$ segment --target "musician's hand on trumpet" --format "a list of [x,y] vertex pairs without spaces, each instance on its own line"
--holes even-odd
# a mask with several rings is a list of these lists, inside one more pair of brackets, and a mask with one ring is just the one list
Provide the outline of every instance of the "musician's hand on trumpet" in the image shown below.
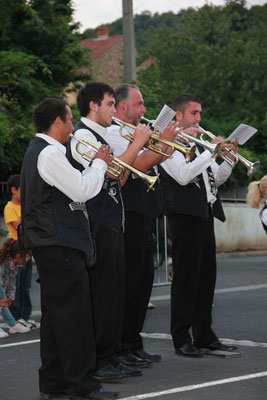
[[[174,121],[171,121],[167,126],[164,131],[159,133],[159,135],[161,138],[166,140],[170,142],[174,142],[174,140],[177,134],[177,129],[179,129],[179,123]],[[156,144],[157,147],[161,147],[160,148],[163,152],[167,154],[171,154],[173,151],[171,147],[166,144],[160,142]],[[158,160],[157,164],[158,164],[164,161],[167,157],[162,156],[161,159]]]
[[218,150],[219,151],[226,149],[224,148],[229,146],[229,142],[228,144],[227,140],[220,136],[218,136],[214,138],[211,142],[213,144],[220,143]]
[[[108,167],[113,165],[112,164],[113,160],[112,152],[111,148],[107,145],[103,144],[96,153],[94,157],[94,159],[101,159],[106,163]],[[113,175],[107,172],[106,173],[106,174],[109,178],[114,179],[116,179]],[[113,166],[115,169],[116,167]],[[119,167],[118,170],[119,172]]]
[[[225,146],[220,150],[222,151],[225,158],[225,161],[228,162],[229,165],[233,167],[238,161],[238,160],[236,155],[238,151],[238,141],[234,141],[236,142],[226,143],[225,142]],[[232,162],[230,161],[231,159],[232,161]],[[229,158],[229,162],[228,160]]]
[[161,134],[160,132],[160,137],[167,140],[171,142],[173,142],[173,141],[177,134],[177,127],[179,130],[179,123],[174,121],[171,121],[167,126],[163,132]]
[[96,153],[94,158],[97,159],[97,158],[102,159],[108,166],[112,161],[112,152],[111,148],[107,145],[103,144]]
[[152,132],[150,130],[149,125],[139,123],[136,127],[136,128],[133,134],[134,140],[131,145],[132,146],[135,144],[136,147],[139,147],[140,150],[144,145],[149,143]]

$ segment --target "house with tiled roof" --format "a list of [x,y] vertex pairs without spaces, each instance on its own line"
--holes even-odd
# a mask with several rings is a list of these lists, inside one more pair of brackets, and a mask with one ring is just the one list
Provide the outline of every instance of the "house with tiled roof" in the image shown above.
[[[124,71],[123,64],[123,35],[109,35],[109,29],[104,26],[97,27],[97,38],[92,38],[81,40],[81,46],[91,50],[91,54],[93,61],[92,69],[90,69],[93,81],[100,81],[108,84],[114,88],[123,82]],[[67,100],[70,105],[76,102],[76,92],[67,93]],[[149,58],[137,67],[137,71],[147,68],[152,64],[151,60]]]
[[109,30],[106,26],[101,26],[97,28],[97,38],[91,38],[82,40],[81,43],[82,47],[86,48],[91,50],[91,54],[93,59],[93,80],[97,81],[101,81],[106,83],[114,87],[121,83],[123,78],[123,35],[109,35]]

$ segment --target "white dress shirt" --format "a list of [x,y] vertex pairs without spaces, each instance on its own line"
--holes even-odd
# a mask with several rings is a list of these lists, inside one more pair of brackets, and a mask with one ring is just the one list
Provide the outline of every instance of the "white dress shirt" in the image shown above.
[[104,176],[107,168],[107,164],[103,160],[99,159],[94,160],[92,166],[88,168],[88,162],[86,162],[86,168],[82,173],[78,170],[72,167],[72,166],[66,157],[66,150],[65,146],[53,138],[45,134],[39,133],[36,136],[45,140],[49,145],[44,148],[40,153],[38,157],[37,166],[38,171],[43,180],[48,184],[55,187],[71,199],[78,202],[84,202],[96,196],[101,190],[104,180]]
[[[102,144],[101,142],[97,140],[93,133],[86,129],[79,129],[74,134],[76,138],[80,140],[84,140],[93,144],[98,148],[100,148]],[[106,141],[106,128],[87,118],[83,117],[82,116],[81,120],[88,128],[93,130],[101,136]],[[83,165],[84,168],[88,167],[88,163],[76,150],[77,141],[73,138],[71,141],[71,150],[73,158],[79,163]],[[79,147],[79,151],[85,152],[89,154],[93,159],[95,155],[95,151],[91,151],[87,147],[80,144]]]
[[[114,124],[107,128],[106,139],[110,146],[114,155],[118,156],[125,152],[127,149],[129,145],[130,141],[121,136],[120,131],[120,126]],[[123,128],[123,133],[126,134],[128,133],[126,129],[127,128]]]
[[[131,142],[120,134],[120,126],[114,124],[112,125],[106,129],[107,133],[106,134],[106,140],[112,150],[113,154],[117,157],[124,153],[127,149],[129,145]],[[125,134],[133,134],[133,130],[131,128],[123,127],[122,129],[122,133]],[[148,151],[144,148],[143,148],[139,151],[138,155],[139,155],[145,151]],[[157,169],[155,165],[153,168],[157,174]],[[135,174],[133,177],[137,177]]]
[[224,161],[220,166],[215,162],[213,157],[209,150],[205,150],[201,155],[196,147],[196,153],[197,157],[192,161],[187,163],[182,153],[178,151],[174,152],[172,157],[165,160],[161,165],[168,174],[181,185],[183,186],[193,182],[196,177],[201,173],[203,174],[203,178],[207,194],[207,200],[212,204],[216,201],[216,197],[211,193],[211,189],[208,175],[207,171],[206,171],[208,167],[211,167],[215,180],[215,184],[217,187],[224,183],[230,175],[232,171],[232,169],[228,163]]

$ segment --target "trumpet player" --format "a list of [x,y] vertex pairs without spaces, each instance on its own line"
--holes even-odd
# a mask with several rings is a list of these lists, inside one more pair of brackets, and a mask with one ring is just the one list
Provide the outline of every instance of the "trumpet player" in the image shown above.
[[[161,189],[158,181],[154,187],[154,190],[147,193],[146,188],[140,180],[131,175],[122,189],[122,195],[125,208],[125,232],[124,236],[126,272],[126,293],[125,312],[122,341],[122,346],[119,358],[127,365],[137,367],[143,367],[161,359],[160,354],[151,354],[145,351],[140,333],[142,330],[153,284],[154,270],[152,243],[152,224],[153,218],[160,216],[163,210],[163,202]],[[116,111],[116,117],[120,120],[135,126],[139,124],[141,117],[146,110],[141,92],[137,86],[129,84],[123,84],[115,89]],[[140,152],[134,163],[134,167],[151,175],[157,174],[154,167],[165,159],[162,155],[149,150]],[[122,154],[128,147],[128,140],[121,136],[119,124],[115,123],[108,128],[107,140],[116,155]],[[176,125],[173,121],[161,136],[171,141],[174,139]],[[127,133],[127,128],[122,128],[122,134]],[[164,152],[169,150],[163,146]]]
[[[214,230],[214,216],[224,223],[225,217],[217,191],[218,186],[224,183],[232,172],[232,168],[227,162],[223,162],[220,166],[215,162],[210,151],[197,146],[195,159],[190,162],[186,163],[183,154],[176,152],[171,159],[167,159],[163,162],[160,169],[166,204],[165,212],[168,217],[172,240],[173,278],[171,290],[171,333],[176,353],[186,357],[202,357],[204,348],[209,350],[234,351],[235,347],[222,344],[212,329],[212,307],[216,278],[216,250]],[[191,95],[180,95],[173,101],[173,108],[176,112],[176,120],[183,131],[192,136],[191,146],[199,131],[198,124],[201,119],[202,108],[200,99]],[[226,141],[221,138],[216,138],[213,142],[220,142],[220,151],[224,146]],[[228,157],[234,157],[230,153]],[[189,333],[192,328],[192,335]]]
[[[101,191],[97,196],[87,202],[87,208],[91,223],[93,236],[95,241],[97,258],[95,265],[88,271],[91,279],[97,353],[97,366],[94,376],[101,381],[116,381],[126,377],[140,375],[141,370],[128,367],[120,362],[115,356],[116,351],[120,346],[124,313],[125,279],[123,232],[124,218],[124,211],[121,196],[121,181],[108,174],[105,178]],[[76,125],[74,131],[75,138],[87,141],[98,146],[103,145],[108,146],[106,139],[106,129],[111,123],[112,117],[115,113],[115,102],[113,89],[108,85],[98,82],[89,82],[78,92],[77,103],[82,118]],[[130,144],[119,158],[129,164],[132,164],[139,151],[150,136],[148,129],[145,125],[140,124],[136,129],[134,143]],[[70,142],[69,157],[72,164],[81,170],[85,169],[89,162],[76,150],[77,141],[72,138]],[[126,178],[122,178],[123,185]]]
[[88,219],[83,211],[82,207],[72,208],[73,205],[82,203],[100,192],[110,155],[110,150],[101,148],[97,155],[91,169],[86,168],[82,174],[70,165],[65,155],[66,150],[64,146],[73,130],[71,110],[64,100],[52,98],[46,98],[34,110],[33,118],[38,132],[29,145],[22,164],[21,174],[22,240],[25,248],[31,248],[39,272],[42,297],[41,302],[42,315],[41,328],[41,366],[39,374],[40,399],[64,398],[81,399],[104,399],[117,397],[115,393],[105,391],[96,379],[92,377],[95,367],[95,357],[96,351],[93,322],[93,311],[91,301],[91,290],[87,272],[86,255],[92,251],[92,241]]

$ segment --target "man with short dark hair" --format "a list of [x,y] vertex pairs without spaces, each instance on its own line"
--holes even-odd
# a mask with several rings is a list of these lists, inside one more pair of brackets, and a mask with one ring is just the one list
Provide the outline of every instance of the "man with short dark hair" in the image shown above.
[[[121,195],[121,187],[125,182],[130,172],[126,170],[124,178],[116,179],[108,172],[106,176],[100,194],[86,203],[92,226],[92,232],[96,243],[97,255],[97,263],[89,270],[92,283],[92,292],[97,349],[97,369],[93,375],[102,381],[115,381],[122,378],[140,375],[141,371],[136,368],[129,368],[118,360],[117,352],[121,345],[122,328],[124,312],[125,278],[123,231],[124,227],[124,210]],[[110,126],[115,112],[115,102],[113,89],[109,85],[99,82],[88,82],[78,93],[77,102],[81,115],[81,120],[76,124],[74,135],[77,140],[84,140],[97,146],[106,143],[106,127]],[[130,144],[119,158],[130,165],[133,163],[140,149],[149,138],[148,128],[141,124],[136,129],[134,143]],[[76,140],[72,137],[70,159],[73,165],[82,170],[87,163],[77,151]]]
[[[187,163],[183,155],[177,152],[173,155],[172,159],[168,159],[161,164],[161,174],[166,204],[165,210],[168,220],[172,239],[173,277],[171,291],[171,332],[176,353],[186,357],[199,357],[203,355],[202,349],[234,351],[235,346],[227,346],[221,343],[211,327],[212,321],[212,307],[216,278],[216,248],[214,230],[214,217],[223,222],[225,218],[221,203],[217,193],[218,186],[224,183],[232,172],[232,168],[227,162],[223,162],[220,166],[216,163],[210,151],[198,146],[195,159]],[[191,95],[181,95],[174,100],[173,107],[176,112],[176,120],[186,133],[193,137],[189,144],[194,145],[194,139],[201,130],[198,125],[201,119],[202,108],[200,99]],[[226,141],[219,137],[212,142],[221,142],[220,147],[222,150]],[[190,332],[190,327],[192,331],[192,338]]]
[[96,352],[92,311],[90,282],[87,269],[93,250],[93,246],[88,216],[85,205],[85,201],[98,194],[101,189],[110,156],[110,149],[102,147],[96,155],[91,167],[87,167],[82,174],[70,165],[65,155],[66,149],[64,145],[73,129],[71,110],[63,99],[46,98],[36,107],[33,116],[38,132],[26,151],[21,171],[22,241],[25,248],[31,249],[39,271],[41,290],[41,308],[42,314],[40,335],[41,339],[41,359],[42,363],[39,374],[40,400],[59,398],[102,400],[117,397],[117,393],[106,392],[92,376],[95,367]]

